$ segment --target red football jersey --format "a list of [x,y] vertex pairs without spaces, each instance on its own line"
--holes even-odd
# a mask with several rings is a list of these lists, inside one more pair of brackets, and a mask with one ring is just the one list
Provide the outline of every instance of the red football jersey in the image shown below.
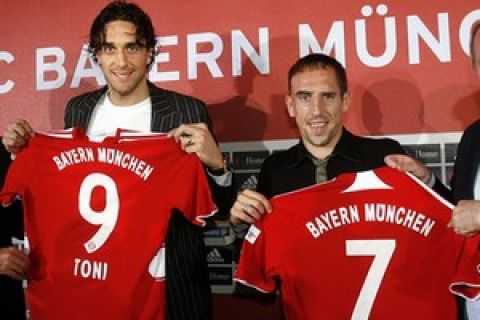
[[[264,292],[274,291],[279,283],[284,310],[287,319],[436,319],[456,319],[456,305],[454,296],[448,289],[456,273],[465,238],[456,235],[446,227],[451,215],[452,206],[416,179],[393,169],[385,167],[376,170],[342,175],[332,181],[272,198],[273,213],[267,214],[257,225],[252,225],[245,239],[235,280]],[[463,267],[467,272],[467,279],[459,275],[454,279],[463,283],[480,284],[480,277],[475,267],[480,262],[477,249],[473,259]],[[472,294],[478,296],[478,286],[476,292]]]
[[169,219],[174,209],[178,209],[192,223],[203,225],[203,219],[215,212],[203,166],[195,155],[187,155],[173,139],[161,134],[138,134],[119,131],[116,137],[108,137],[100,142],[92,141],[78,130],[47,134],[37,133],[17,156],[9,170],[0,199],[4,205],[18,195],[23,199],[26,231],[30,245],[31,266],[27,294],[28,306],[34,319],[165,319],[165,238]]

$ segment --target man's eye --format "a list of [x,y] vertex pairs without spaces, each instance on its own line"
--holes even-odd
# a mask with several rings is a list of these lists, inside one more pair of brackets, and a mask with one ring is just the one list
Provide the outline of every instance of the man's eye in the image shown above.
[[311,96],[312,95],[306,94],[298,94],[297,96],[298,100],[305,102],[310,100]]
[[326,100],[330,101],[335,99],[336,97],[336,93],[326,93],[322,95],[324,99],[325,100]]
[[141,46],[136,45],[132,45],[132,46],[127,47],[127,52],[130,53],[135,53],[139,51],[140,47]]
[[103,52],[108,53],[112,53],[116,50],[113,47],[109,46],[103,46],[102,49]]

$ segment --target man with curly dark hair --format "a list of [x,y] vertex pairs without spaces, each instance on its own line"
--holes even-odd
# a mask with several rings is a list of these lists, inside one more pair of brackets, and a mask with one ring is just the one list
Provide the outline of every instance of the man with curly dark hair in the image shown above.
[[[157,52],[155,34],[151,19],[142,9],[135,4],[122,1],[113,1],[104,8],[94,20],[91,27],[89,49],[94,61],[98,63],[105,77],[107,85],[99,90],[85,93],[70,100],[67,104],[65,114],[65,127],[83,127],[89,135],[102,135],[112,133],[118,128],[130,129],[145,132],[169,132],[187,153],[195,153],[206,167],[213,196],[219,210],[228,212],[231,189],[231,173],[226,170],[222,154],[213,135],[212,123],[204,103],[196,98],[159,88],[147,80],[148,71]],[[174,214],[169,224],[166,242],[166,262],[167,308],[168,319],[211,319],[211,292],[209,284],[205,250],[202,231],[191,225],[179,214]],[[26,120],[20,120],[7,126],[2,142],[10,153],[17,153],[35,132]]]

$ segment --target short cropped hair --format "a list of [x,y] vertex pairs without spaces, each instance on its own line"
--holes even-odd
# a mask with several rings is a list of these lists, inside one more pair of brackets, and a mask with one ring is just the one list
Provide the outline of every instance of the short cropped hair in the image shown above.
[[332,67],[334,69],[336,76],[338,85],[342,96],[348,91],[348,85],[345,68],[335,59],[327,55],[320,53],[312,53],[301,58],[291,67],[288,73],[288,90],[290,93],[291,87],[291,81],[294,76],[299,73],[309,70],[314,70],[320,68]]

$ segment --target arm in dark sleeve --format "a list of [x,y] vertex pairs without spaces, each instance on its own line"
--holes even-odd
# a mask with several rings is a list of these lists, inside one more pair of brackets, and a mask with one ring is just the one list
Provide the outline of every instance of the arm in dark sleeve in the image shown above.
[[446,186],[443,184],[439,178],[435,176],[435,182],[433,186],[432,185],[432,189],[440,195],[447,200],[451,202],[453,199],[451,190]]
[[221,220],[226,220],[229,216],[229,212],[234,202],[234,198],[233,181],[230,185],[226,186],[221,186],[216,183],[211,176],[207,174],[210,188],[215,205],[216,204],[218,211],[214,217]]
[[[210,188],[213,198],[218,210],[215,218],[219,219],[224,220],[228,219],[230,209],[234,202],[235,194],[233,187],[234,183],[227,185],[221,185],[217,184],[213,178],[207,172],[207,176]],[[194,98],[194,108],[198,116],[198,122],[202,122],[206,124],[209,131],[217,144],[218,141],[215,135],[214,128],[212,121],[208,113],[207,107],[203,101]]]
[[[212,318],[212,301],[203,231],[204,230],[188,222],[179,212],[173,214],[169,223],[166,242],[167,314],[167,320],[208,320]],[[205,105],[202,101],[193,98],[175,94],[175,103],[178,103],[178,108],[183,107],[181,123],[195,123],[202,122],[206,124],[213,136],[213,127]],[[233,194],[232,186],[219,186],[206,171],[207,178],[214,202],[219,210],[218,216],[227,216],[232,202]]]

